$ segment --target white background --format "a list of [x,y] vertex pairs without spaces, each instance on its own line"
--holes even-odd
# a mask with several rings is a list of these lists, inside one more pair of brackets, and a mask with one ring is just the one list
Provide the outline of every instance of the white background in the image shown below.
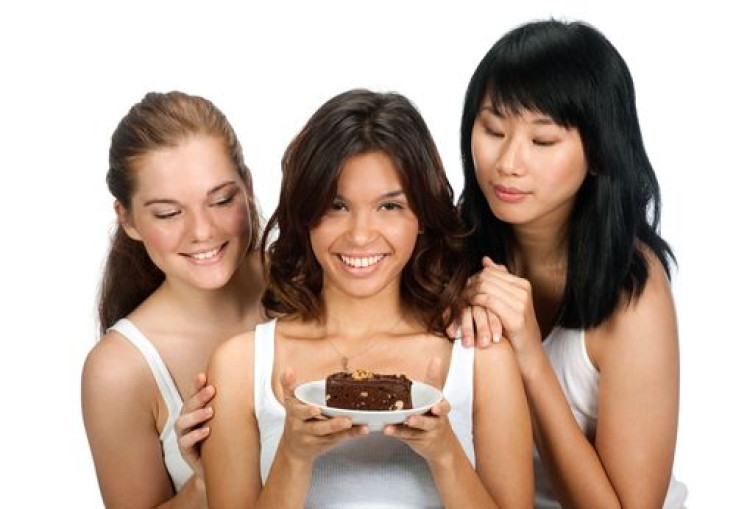
[[664,204],[662,231],[680,260],[673,284],[678,307],[681,344],[681,414],[675,472],[690,488],[689,508],[728,506],[733,482],[733,446],[734,332],[732,325],[734,274],[729,248],[734,212],[734,81],[724,69],[733,66],[734,41],[732,21],[721,8],[704,1],[656,9],[641,1],[590,5],[586,2],[422,2],[371,0],[362,2],[259,2],[249,3],[128,1],[115,4],[69,2],[6,2],[0,9],[0,243],[0,331],[4,385],[0,400],[3,474],[0,483],[0,507],[101,507],[80,413],[79,382],[83,358],[96,340],[95,295],[114,215],[105,183],[109,138],[118,121],[145,92],[177,89],[210,97],[228,116],[240,136],[264,214],[270,213],[277,197],[280,153],[316,107],[334,94],[353,87],[400,91],[416,103],[430,126],[458,194],[462,183],[459,156],[459,120],[465,86],[476,64],[496,39],[519,23],[539,18],[584,19],[599,27],[624,55],[635,79],[641,124],[649,153],[660,180]]

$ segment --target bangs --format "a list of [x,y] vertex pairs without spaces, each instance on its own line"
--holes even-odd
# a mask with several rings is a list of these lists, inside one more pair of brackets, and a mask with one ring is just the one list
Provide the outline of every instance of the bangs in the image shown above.
[[523,39],[518,41],[510,41],[498,49],[487,68],[487,76],[480,82],[485,83],[485,96],[490,98],[493,105],[499,112],[516,115],[524,111],[529,111],[546,115],[565,128],[580,127],[585,121],[587,111],[592,111],[599,88],[595,74],[590,69],[590,63],[585,54],[577,54],[563,41],[547,41],[543,44],[537,44],[536,40]]

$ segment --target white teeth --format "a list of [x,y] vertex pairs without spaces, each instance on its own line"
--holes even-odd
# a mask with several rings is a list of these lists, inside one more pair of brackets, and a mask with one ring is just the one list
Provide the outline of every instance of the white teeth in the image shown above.
[[381,259],[382,259],[384,255],[377,255],[366,257],[351,257],[343,255],[340,255],[341,260],[348,265],[352,267],[359,268],[363,268],[374,265]]
[[209,259],[213,257],[218,253],[220,248],[216,248],[207,252],[190,254],[190,256],[196,260],[204,260]]

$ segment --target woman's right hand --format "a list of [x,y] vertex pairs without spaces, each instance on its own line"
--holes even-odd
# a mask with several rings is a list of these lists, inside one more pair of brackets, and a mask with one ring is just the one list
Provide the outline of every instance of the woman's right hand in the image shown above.
[[180,415],[176,422],[175,428],[177,433],[179,449],[183,457],[199,478],[204,479],[200,456],[201,443],[209,436],[209,427],[205,425],[211,418],[213,414],[212,406],[207,406],[216,393],[213,385],[208,385],[205,373],[201,373],[196,376],[193,396],[189,398],[182,408]]
[[283,392],[286,415],[281,443],[284,453],[297,460],[310,463],[318,456],[343,441],[352,437],[369,433],[368,426],[353,426],[351,418],[345,417],[328,418],[322,415],[319,408],[303,403],[295,397],[296,377],[292,368],[286,368],[282,374],[280,380]]

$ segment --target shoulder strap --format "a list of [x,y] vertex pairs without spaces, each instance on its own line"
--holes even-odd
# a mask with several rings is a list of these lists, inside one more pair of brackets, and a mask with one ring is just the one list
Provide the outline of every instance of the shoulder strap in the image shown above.
[[272,392],[271,387],[274,360],[275,338],[275,331],[276,319],[257,325],[254,332],[254,357],[253,361],[254,369],[254,376],[253,380],[254,390],[254,404],[257,413],[263,405],[265,400]]
[[109,328],[116,331],[122,335],[140,351],[150,368],[168,410],[168,421],[166,427],[172,422],[172,417],[176,418],[182,405],[182,399],[170,374],[163,360],[155,347],[129,319],[121,319]]
[[474,367],[475,347],[463,347],[461,339],[454,339],[449,369],[443,390],[444,394],[460,391],[466,395],[469,389],[471,400],[474,377]]

